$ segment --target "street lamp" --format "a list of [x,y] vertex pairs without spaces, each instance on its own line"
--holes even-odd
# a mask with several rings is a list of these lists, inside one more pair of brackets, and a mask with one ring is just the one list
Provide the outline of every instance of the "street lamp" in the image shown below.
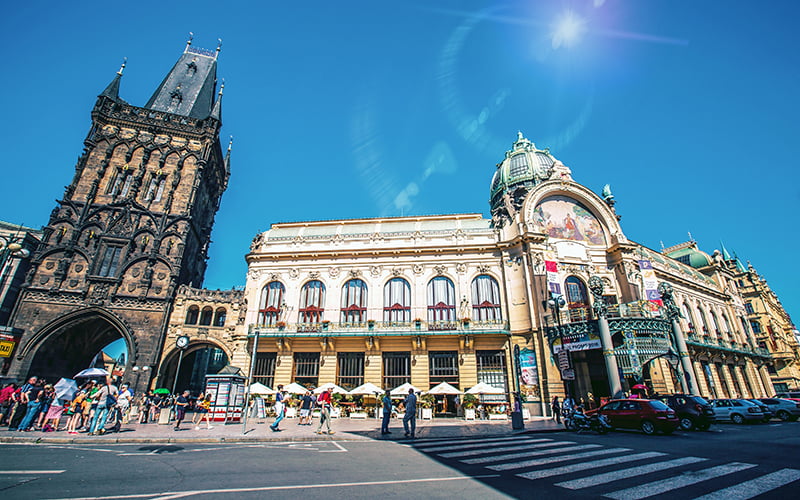
[[139,365],[131,367],[133,371],[136,375],[134,386],[134,390],[138,390],[138,384],[140,375],[144,374],[146,377],[150,370],[150,366],[137,366]]
[[19,231],[13,235],[4,237],[0,235],[0,287],[2,287],[5,276],[5,272],[4,271],[6,263],[12,257],[23,259],[30,256],[30,251],[22,246],[21,242],[24,240],[24,236],[22,237],[19,236]]
[[561,352],[559,352],[559,358],[564,357],[567,368],[560,367],[560,369],[566,397],[571,397],[572,395],[568,381],[574,379],[574,373],[571,373],[572,378],[567,378],[570,374],[567,370],[572,370],[571,356],[564,343],[563,331],[560,313],[561,308],[565,306],[566,302],[563,295],[551,291],[551,298],[545,302],[547,307],[552,310],[555,316],[556,329],[561,347]]
[[242,434],[246,434],[247,418],[249,403],[250,391],[250,387],[253,383],[259,337],[260,329],[255,327],[255,334],[251,359],[250,370],[248,376],[248,381],[245,390],[244,406],[242,412],[243,412],[242,417]]
[[185,351],[189,344],[190,339],[187,335],[183,335],[178,337],[176,341],[176,345],[180,350],[179,355],[179,359],[177,365],[175,376],[173,384],[172,393],[174,395],[177,387],[177,383],[181,365],[183,356]]

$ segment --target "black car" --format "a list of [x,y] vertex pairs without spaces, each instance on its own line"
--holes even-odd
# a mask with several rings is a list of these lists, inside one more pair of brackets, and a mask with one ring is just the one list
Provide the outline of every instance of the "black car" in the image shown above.
[[757,399],[746,399],[760,407],[764,416],[762,422],[767,423],[773,418],[774,414],[772,410],[768,405],[761,401]]
[[714,410],[710,403],[701,397],[697,396],[682,394],[674,394],[660,397],[660,399],[676,412],[680,422],[680,429],[685,430],[690,430],[695,429],[704,431],[709,429],[710,425],[715,421],[715,415]]

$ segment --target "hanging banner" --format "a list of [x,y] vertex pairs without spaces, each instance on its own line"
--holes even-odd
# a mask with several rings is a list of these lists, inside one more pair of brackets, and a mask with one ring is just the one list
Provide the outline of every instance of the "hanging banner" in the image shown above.
[[568,328],[564,326],[559,336],[557,329],[550,335],[550,342],[553,351],[556,355],[562,351],[581,351],[595,349],[600,349],[602,345],[599,332],[591,322],[584,328]]
[[519,371],[520,380],[519,384],[522,397],[525,402],[538,401],[540,398],[540,386],[538,374],[536,355],[535,351],[525,348],[519,350],[515,349],[517,356],[517,364]]
[[546,260],[545,263],[547,283],[548,285],[548,290],[553,293],[560,294],[562,293],[560,284],[558,280],[558,264],[556,261]]
[[644,291],[646,300],[655,306],[651,308],[654,311],[663,306],[663,302],[660,294],[658,291],[658,282],[651,262],[647,259],[638,261],[640,270],[643,280]]

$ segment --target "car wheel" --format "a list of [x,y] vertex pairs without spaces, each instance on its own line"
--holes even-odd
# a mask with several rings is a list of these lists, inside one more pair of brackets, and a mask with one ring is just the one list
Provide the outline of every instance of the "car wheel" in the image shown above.
[[777,414],[778,418],[783,421],[789,421],[791,417],[791,416],[788,411],[784,410],[780,410]]
[[685,431],[689,431],[693,429],[695,426],[694,421],[689,417],[682,417],[680,420],[680,428]]
[[736,424],[742,424],[744,423],[744,419],[742,415],[738,414],[732,414],[731,417],[732,422]]
[[641,429],[645,434],[650,435],[654,434],[656,430],[655,425],[651,422],[647,420],[646,420],[641,423]]

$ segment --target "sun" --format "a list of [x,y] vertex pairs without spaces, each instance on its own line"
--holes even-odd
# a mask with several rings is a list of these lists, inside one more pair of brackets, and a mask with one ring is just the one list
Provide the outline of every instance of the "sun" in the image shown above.
[[553,49],[557,49],[561,47],[569,47],[573,46],[579,42],[586,30],[586,24],[585,20],[576,15],[571,11],[568,10],[560,17],[554,25],[552,37],[552,45]]

